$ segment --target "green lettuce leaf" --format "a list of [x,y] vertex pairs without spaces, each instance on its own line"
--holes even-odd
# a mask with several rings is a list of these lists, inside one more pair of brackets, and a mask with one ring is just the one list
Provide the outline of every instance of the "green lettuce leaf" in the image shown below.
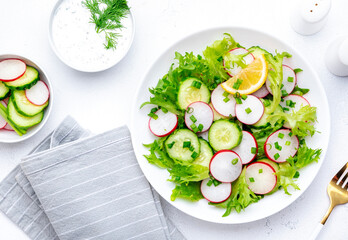
[[161,168],[171,168],[174,166],[174,162],[167,154],[164,147],[164,142],[168,138],[164,137],[156,140],[153,143],[149,144],[142,144],[146,147],[149,148],[150,154],[148,155],[144,155],[144,156],[148,161],[148,162],[157,166]]
[[297,84],[291,94],[299,95],[302,96],[310,91],[311,90],[304,88],[300,88]]
[[182,198],[191,201],[198,201],[201,199],[203,199],[203,195],[201,193],[200,188],[201,182],[186,182],[188,183],[183,183],[179,185],[175,185],[177,186],[172,190],[171,201],[174,201],[178,198]]
[[232,192],[230,197],[224,202],[216,204],[214,203],[209,203],[210,205],[214,205],[219,207],[226,208],[226,212],[224,213],[223,217],[229,216],[233,209],[234,210],[239,213],[252,203],[258,202],[261,198],[262,197],[255,194],[248,188],[248,184],[246,183],[245,174],[245,170],[246,170],[245,166],[240,176],[236,181],[232,183]]

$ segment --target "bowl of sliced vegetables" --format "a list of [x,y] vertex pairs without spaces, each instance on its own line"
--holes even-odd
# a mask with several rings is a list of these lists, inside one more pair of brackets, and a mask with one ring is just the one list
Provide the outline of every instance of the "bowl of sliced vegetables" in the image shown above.
[[200,219],[217,223],[246,223],[267,217],[287,207],[299,197],[310,185],[320,169],[327,149],[330,132],[330,113],[325,93],[318,76],[306,59],[290,45],[275,37],[257,30],[235,27],[225,27],[206,30],[191,35],[179,41],[164,52],[151,66],[140,85],[132,111],[131,130],[133,145],[140,166],[149,182],[161,196],[174,206],[186,213]]
[[51,85],[46,73],[34,62],[22,56],[11,54],[0,55],[0,142],[10,143],[19,142],[29,138],[37,133],[47,121],[51,111],[52,105],[52,90]]

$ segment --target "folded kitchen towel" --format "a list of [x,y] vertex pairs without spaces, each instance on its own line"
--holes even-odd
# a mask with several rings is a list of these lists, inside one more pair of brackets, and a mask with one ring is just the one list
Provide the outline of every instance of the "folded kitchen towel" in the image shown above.
[[[80,139],[86,133],[69,117],[29,155],[23,159],[19,167],[12,171],[0,185],[0,209],[33,239],[75,239],[185,239],[172,223],[163,214],[158,195],[149,185],[139,167],[134,154],[128,129],[124,126],[108,132],[90,137]],[[63,131],[59,131],[63,126],[70,126]]]

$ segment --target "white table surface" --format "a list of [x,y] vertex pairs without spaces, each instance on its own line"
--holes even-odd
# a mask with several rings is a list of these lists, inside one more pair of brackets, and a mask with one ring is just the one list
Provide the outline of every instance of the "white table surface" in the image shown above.
[[[98,73],[84,73],[76,71],[63,64],[55,55],[48,42],[48,19],[55,0],[0,0],[0,53],[18,53],[36,61],[45,69],[51,79],[55,93],[55,101],[52,114],[47,124],[37,135],[26,141],[15,144],[0,144],[0,181],[19,163],[21,157],[25,155],[40,141],[68,114],[76,118],[81,125],[96,133],[102,132],[127,123],[129,116],[129,109],[137,87],[145,72],[158,55],[170,45],[188,34],[210,27],[232,25],[252,27],[268,32],[290,43],[307,57],[317,71],[326,90],[331,109],[332,129],[329,149],[320,172],[312,184],[299,199],[287,208],[272,216],[249,224],[231,225],[222,225],[205,222],[191,217],[179,211],[163,200],[162,202],[165,212],[188,239],[304,239],[314,228],[325,212],[329,202],[326,192],[326,187],[329,181],[336,172],[348,159],[346,155],[348,126],[348,78],[336,77],[328,72],[324,63],[324,54],[329,42],[338,36],[348,34],[348,18],[346,14],[348,4],[347,0],[334,0],[327,24],[322,31],[312,36],[301,36],[294,32],[289,25],[288,11],[293,1],[277,0],[239,0],[129,0],[136,23],[136,32],[134,42],[127,56],[116,66],[106,71]],[[348,239],[348,229],[347,224],[348,204],[336,208],[331,215],[318,239]],[[28,239],[28,237],[0,212],[0,239],[13,240]]]

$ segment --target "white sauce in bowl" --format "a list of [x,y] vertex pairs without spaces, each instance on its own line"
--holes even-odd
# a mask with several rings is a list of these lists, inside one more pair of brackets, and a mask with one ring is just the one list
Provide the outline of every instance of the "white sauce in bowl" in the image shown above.
[[95,72],[104,70],[113,66],[121,60],[125,56],[129,49],[133,39],[134,29],[132,17],[130,13],[126,18],[122,19],[122,23],[124,27],[120,30],[114,31],[123,35],[118,38],[118,42],[115,49],[105,49],[105,36],[104,32],[96,33],[95,24],[90,21],[91,13],[85,6],[82,5],[82,0],[62,0],[57,5],[51,16],[50,28],[50,38],[53,48],[60,59],[72,68],[82,71],[89,72]]

